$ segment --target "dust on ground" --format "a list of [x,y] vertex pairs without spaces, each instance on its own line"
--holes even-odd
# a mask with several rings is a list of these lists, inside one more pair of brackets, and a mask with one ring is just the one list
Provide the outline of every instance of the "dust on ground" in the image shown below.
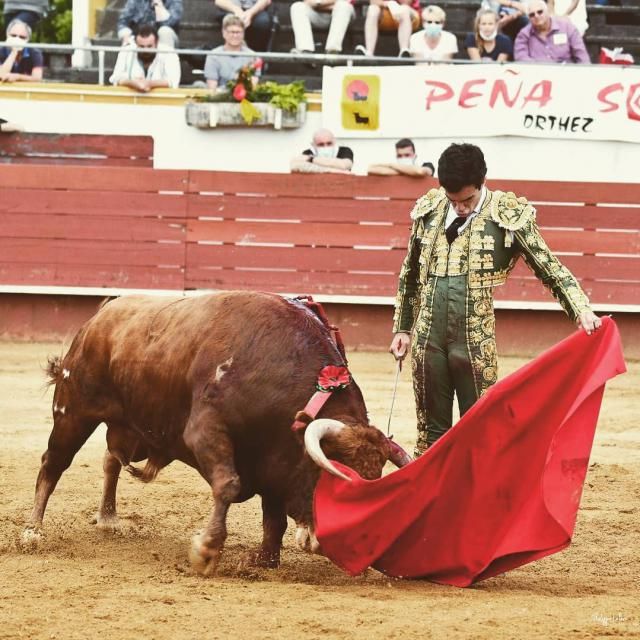
[[[84,446],[52,495],[44,521],[45,538],[36,553],[24,554],[18,547],[19,535],[31,509],[35,479],[51,427],[51,391],[45,387],[42,369],[48,354],[60,354],[61,345],[6,343],[0,343],[0,638],[69,639],[143,637],[147,640],[199,638],[265,638],[382,639],[445,638],[640,638],[640,432],[638,428],[640,363],[630,363],[628,373],[613,380],[607,387],[573,543],[568,550],[466,589],[389,578],[371,570],[356,578],[349,577],[323,557],[308,555],[294,548],[292,525],[286,534],[281,567],[277,570],[243,570],[240,561],[243,554],[260,543],[261,533],[260,507],[257,498],[230,508],[229,537],[217,576],[208,580],[192,574],[186,557],[192,533],[203,526],[211,507],[207,485],[194,471],[176,462],[163,471],[154,483],[145,486],[124,473],[119,484],[119,509],[122,526],[119,534],[104,534],[90,524],[100,498],[105,431],[102,425]],[[364,393],[374,422],[385,431],[395,368],[388,353],[352,353],[350,366]],[[411,451],[415,418],[408,370],[401,375],[392,424],[397,440]],[[501,374],[509,373],[525,361],[504,357]]]

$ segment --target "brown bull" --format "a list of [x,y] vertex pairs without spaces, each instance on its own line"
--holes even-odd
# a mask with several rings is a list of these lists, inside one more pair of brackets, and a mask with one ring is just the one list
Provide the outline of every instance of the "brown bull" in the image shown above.
[[[355,381],[332,394],[317,418],[308,425],[304,434],[290,429],[295,417],[313,394],[318,372],[326,365],[344,363],[325,325],[303,304],[265,293],[230,292],[191,298],[168,299],[140,296],[125,297],[106,303],[78,333],[62,362],[54,362],[49,370],[55,385],[53,404],[54,424],[36,483],[35,504],[24,538],[37,537],[48,501],[60,477],[89,436],[102,421],[107,425],[104,492],[96,520],[103,526],[116,522],[116,486],[122,465],[147,482],[174,459],[195,467],[211,487],[214,505],[203,535],[194,537],[192,561],[197,570],[209,575],[216,569],[227,534],[226,517],[229,506],[258,494],[262,497],[263,542],[252,558],[260,566],[277,567],[288,516],[312,528],[312,495],[321,467],[339,475],[329,458],[345,463],[369,480],[380,476],[387,458],[400,465],[408,459],[379,430],[369,425],[364,399]],[[134,469],[129,462],[148,458],[143,470]]]

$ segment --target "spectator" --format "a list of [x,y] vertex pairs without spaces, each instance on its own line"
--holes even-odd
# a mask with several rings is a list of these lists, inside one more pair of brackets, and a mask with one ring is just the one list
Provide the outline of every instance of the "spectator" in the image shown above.
[[411,139],[404,138],[395,143],[396,162],[374,164],[369,166],[367,172],[370,175],[402,175],[419,178],[433,176],[435,172],[435,167],[431,162],[419,163],[415,149],[415,145]]
[[581,36],[583,36],[588,27],[588,21],[586,5],[586,0],[548,0],[548,5],[550,14],[560,18],[564,17],[570,20],[577,29]]
[[509,37],[513,41],[521,29],[528,24],[528,19],[526,13],[526,3],[515,0],[482,0],[481,5],[481,9],[493,10],[499,17],[498,30]]
[[491,9],[481,9],[477,15],[474,24],[474,32],[467,35],[464,44],[468,55],[471,60],[475,60],[505,62],[512,58],[513,52],[513,45],[511,39],[507,36],[498,32],[498,15]]
[[[224,44],[215,48],[208,54],[205,62],[204,73],[208,88],[212,90],[221,89],[226,89],[227,82],[235,80],[241,68],[249,64],[255,59],[253,50],[247,47],[244,41],[245,28],[242,19],[233,14],[228,14],[223,18],[222,27],[222,32]],[[241,52],[246,55],[232,56],[224,56],[214,55],[218,52]],[[255,86],[258,81],[260,73],[259,68],[251,79]]]
[[336,140],[334,135],[329,129],[319,129],[313,135],[311,148],[305,149],[302,154],[293,157],[290,166],[292,172],[311,173],[336,173],[349,174],[352,168],[354,155],[352,150],[348,147],[342,146],[336,146]]
[[315,51],[312,25],[323,29],[329,29],[325,46],[325,53],[341,53],[344,37],[349,26],[355,17],[355,10],[350,0],[298,0],[291,5],[290,10],[291,22],[295,40],[295,52],[308,53]]
[[551,16],[545,0],[530,0],[527,6],[530,24],[523,28],[517,36],[514,47],[514,57],[516,61],[532,62],[591,63],[583,40],[575,26],[571,22]]
[[6,120],[0,117],[0,133],[12,133],[16,132],[23,131],[22,125],[12,122]]
[[400,57],[410,57],[409,42],[412,32],[420,27],[419,0],[370,0],[367,10],[364,29],[365,45],[357,45],[356,52],[373,57],[377,42],[379,30],[386,31],[397,31]]
[[[113,85],[126,86],[139,92],[146,93],[154,89],[163,87],[176,88],[180,84],[181,68],[178,56],[172,48],[162,46],[158,41],[158,36],[154,26],[150,24],[141,26],[133,42],[120,51],[110,81]],[[159,53],[141,51],[137,52],[136,49],[166,49],[166,52]]]
[[4,24],[8,26],[15,18],[26,24],[33,30],[41,19],[47,14],[49,6],[48,0],[5,0],[3,12]]
[[410,53],[414,58],[432,61],[450,60],[458,51],[457,41],[454,34],[443,29],[445,23],[446,15],[443,9],[436,5],[429,5],[423,10],[422,15],[423,30],[412,35],[410,39]]
[[138,32],[143,25],[155,25],[159,46],[177,49],[179,25],[183,12],[183,0],[127,0],[125,6],[120,15],[117,26],[117,34],[123,45],[129,44],[134,38],[134,34]]
[[6,46],[0,48],[0,82],[30,81],[41,81],[43,76],[43,57],[41,51],[26,46],[31,37],[32,31],[28,24],[18,19],[14,19],[9,24],[6,30]]
[[225,16],[231,14],[240,18],[244,26],[246,40],[249,47],[257,51],[266,51],[268,47],[272,22],[272,18],[268,9],[272,0],[215,0],[215,4],[219,15]]

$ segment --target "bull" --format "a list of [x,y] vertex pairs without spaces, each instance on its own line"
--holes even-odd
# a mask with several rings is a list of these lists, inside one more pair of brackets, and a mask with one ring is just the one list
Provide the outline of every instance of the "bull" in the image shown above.
[[[53,399],[53,427],[36,481],[35,504],[22,539],[38,540],[47,503],[61,476],[92,432],[103,422],[107,425],[103,495],[95,521],[104,528],[117,524],[116,491],[119,475],[123,466],[141,480],[150,482],[161,469],[176,459],[196,469],[210,486],[214,503],[204,531],[193,537],[190,558],[195,569],[206,576],[214,573],[227,536],[226,516],[231,503],[244,501],[257,494],[262,497],[263,535],[261,546],[250,555],[253,565],[277,568],[288,516],[313,533],[312,498],[321,469],[342,476],[332,459],[346,464],[368,480],[380,477],[387,459],[400,466],[409,460],[407,454],[369,423],[364,399],[355,381],[331,395],[315,419],[300,412],[314,392],[318,372],[327,365],[345,363],[329,329],[307,305],[272,294],[249,292],[226,292],[196,297],[171,299],[146,296],[126,296],[108,302],[79,330],[65,356],[50,363],[49,373],[55,388]],[[294,431],[291,427],[295,418],[306,417],[306,430]],[[130,463],[147,459],[142,470]]]

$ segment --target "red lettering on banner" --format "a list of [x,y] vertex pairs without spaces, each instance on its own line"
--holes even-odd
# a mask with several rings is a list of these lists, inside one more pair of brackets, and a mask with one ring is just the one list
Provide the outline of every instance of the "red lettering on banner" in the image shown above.
[[[427,80],[425,83],[434,87],[427,95],[426,104],[426,109],[430,111],[432,102],[440,102],[449,100],[454,96],[454,92],[450,85],[444,82],[432,81]],[[440,89],[440,93],[436,93],[436,89]]]
[[481,97],[484,93],[471,91],[474,85],[482,85],[486,83],[486,79],[477,79],[475,80],[470,80],[465,82],[461,90],[458,102],[458,105],[463,108],[470,108],[478,106],[477,104],[466,104],[471,99]]
[[513,107],[520,94],[522,87],[522,83],[519,84],[517,91],[513,97],[511,98],[508,91],[507,85],[504,80],[499,79],[494,82],[489,102],[489,106],[493,109],[500,94],[505,105],[509,107]]
[[599,110],[604,113],[614,111],[619,108],[619,104],[608,99],[610,94],[616,92],[623,90],[623,86],[620,82],[615,84],[609,85],[603,88],[598,92],[597,97],[599,101],[604,103],[609,106],[603,108]]
[[627,117],[632,120],[636,120],[640,121],[640,83],[630,85],[626,101],[627,111]]
[[539,102],[538,107],[544,107],[551,99],[551,93],[552,83],[548,80],[544,80],[535,84],[531,89],[528,95],[524,98],[523,109],[530,102]]

